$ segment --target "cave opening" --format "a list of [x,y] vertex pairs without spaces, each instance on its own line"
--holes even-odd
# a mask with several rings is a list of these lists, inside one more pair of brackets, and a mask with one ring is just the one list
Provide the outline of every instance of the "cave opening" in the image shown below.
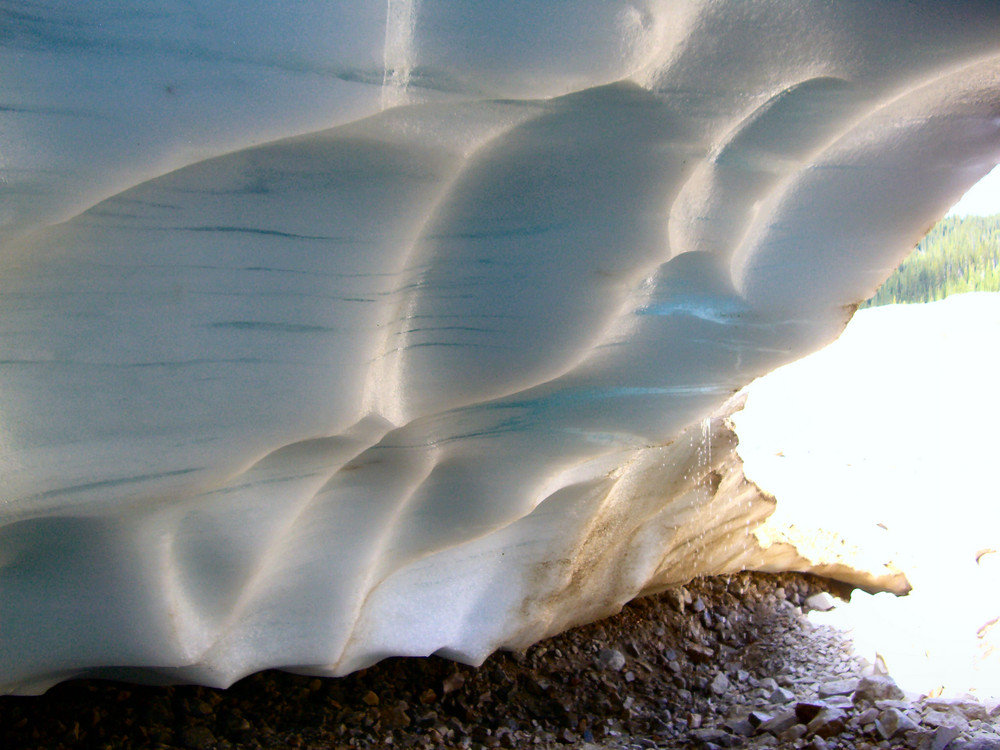
[[848,604],[810,615],[811,620],[850,631],[859,652],[885,666],[902,687],[915,693],[956,699],[967,694],[990,700],[1000,696],[1000,611],[992,594],[1000,581],[1000,519],[988,499],[987,481],[977,467],[990,465],[997,444],[989,426],[1000,417],[995,398],[995,344],[1000,327],[1000,168],[995,168],[947,213],[828,348],[778,370],[750,386],[746,410],[733,416],[748,477],[778,498],[778,512],[784,522],[831,536],[877,566],[891,560],[904,572],[914,588],[906,598],[855,591]]

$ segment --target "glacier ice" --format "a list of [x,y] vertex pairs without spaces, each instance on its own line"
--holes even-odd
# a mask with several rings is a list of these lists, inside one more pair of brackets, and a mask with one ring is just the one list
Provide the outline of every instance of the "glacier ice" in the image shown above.
[[726,437],[716,410],[748,381],[828,342],[928,226],[1000,159],[1000,8],[991,3],[586,0],[500,3],[433,0],[257,2],[59,2],[5,10],[0,48],[0,445],[0,689],[26,693],[78,674],[223,685],[266,666],[340,675],[389,655],[438,653],[471,662],[611,610],[641,591],[742,563],[738,514],[724,524],[740,483],[719,469]]

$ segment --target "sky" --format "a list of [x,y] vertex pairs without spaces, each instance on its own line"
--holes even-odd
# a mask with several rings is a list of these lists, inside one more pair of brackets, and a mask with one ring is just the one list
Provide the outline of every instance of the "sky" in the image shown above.
[[948,212],[947,216],[991,215],[1000,213],[1000,164],[985,177],[968,191]]

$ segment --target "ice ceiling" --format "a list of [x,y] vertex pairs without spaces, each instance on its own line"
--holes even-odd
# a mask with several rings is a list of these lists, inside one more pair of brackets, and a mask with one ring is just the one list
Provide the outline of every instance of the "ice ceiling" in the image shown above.
[[726,437],[709,415],[749,380],[826,343],[935,220],[1000,159],[1000,6],[992,2],[679,2],[406,0],[219,3],[220,1],[11,4],[0,12],[0,565],[0,689],[31,692],[78,673],[224,684],[266,666],[340,675],[392,654],[438,653],[472,662],[605,612],[641,591],[740,562],[717,505],[739,495],[718,464]]

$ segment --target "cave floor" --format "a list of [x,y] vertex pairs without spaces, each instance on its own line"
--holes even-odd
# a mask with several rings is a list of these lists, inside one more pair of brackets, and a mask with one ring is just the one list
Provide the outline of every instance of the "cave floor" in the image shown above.
[[[271,671],[248,677],[225,691],[188,685],[156,688],[97,681],[74,681],[57,686],[41,697],[0,697],[0,745],[6,748],[137,747],[174,748],[471,748],[697,748],[744,747],[841,748],[1000,749],[1000,708],[971,699],[945,701],[924,696],[876,695],[871,692],[894,684],[856,654],[846,632],[812,624],[803,613],[821,592],[848,595],[841,585],[806,574],[742,574],[704,579],[633,602],[614,617],[573,630],[533,646],[525,653],[498,653],[477,669],[437,658],[391,659],[342,679],[322,679]],[[868,689],[857,686],[866,674]]]

